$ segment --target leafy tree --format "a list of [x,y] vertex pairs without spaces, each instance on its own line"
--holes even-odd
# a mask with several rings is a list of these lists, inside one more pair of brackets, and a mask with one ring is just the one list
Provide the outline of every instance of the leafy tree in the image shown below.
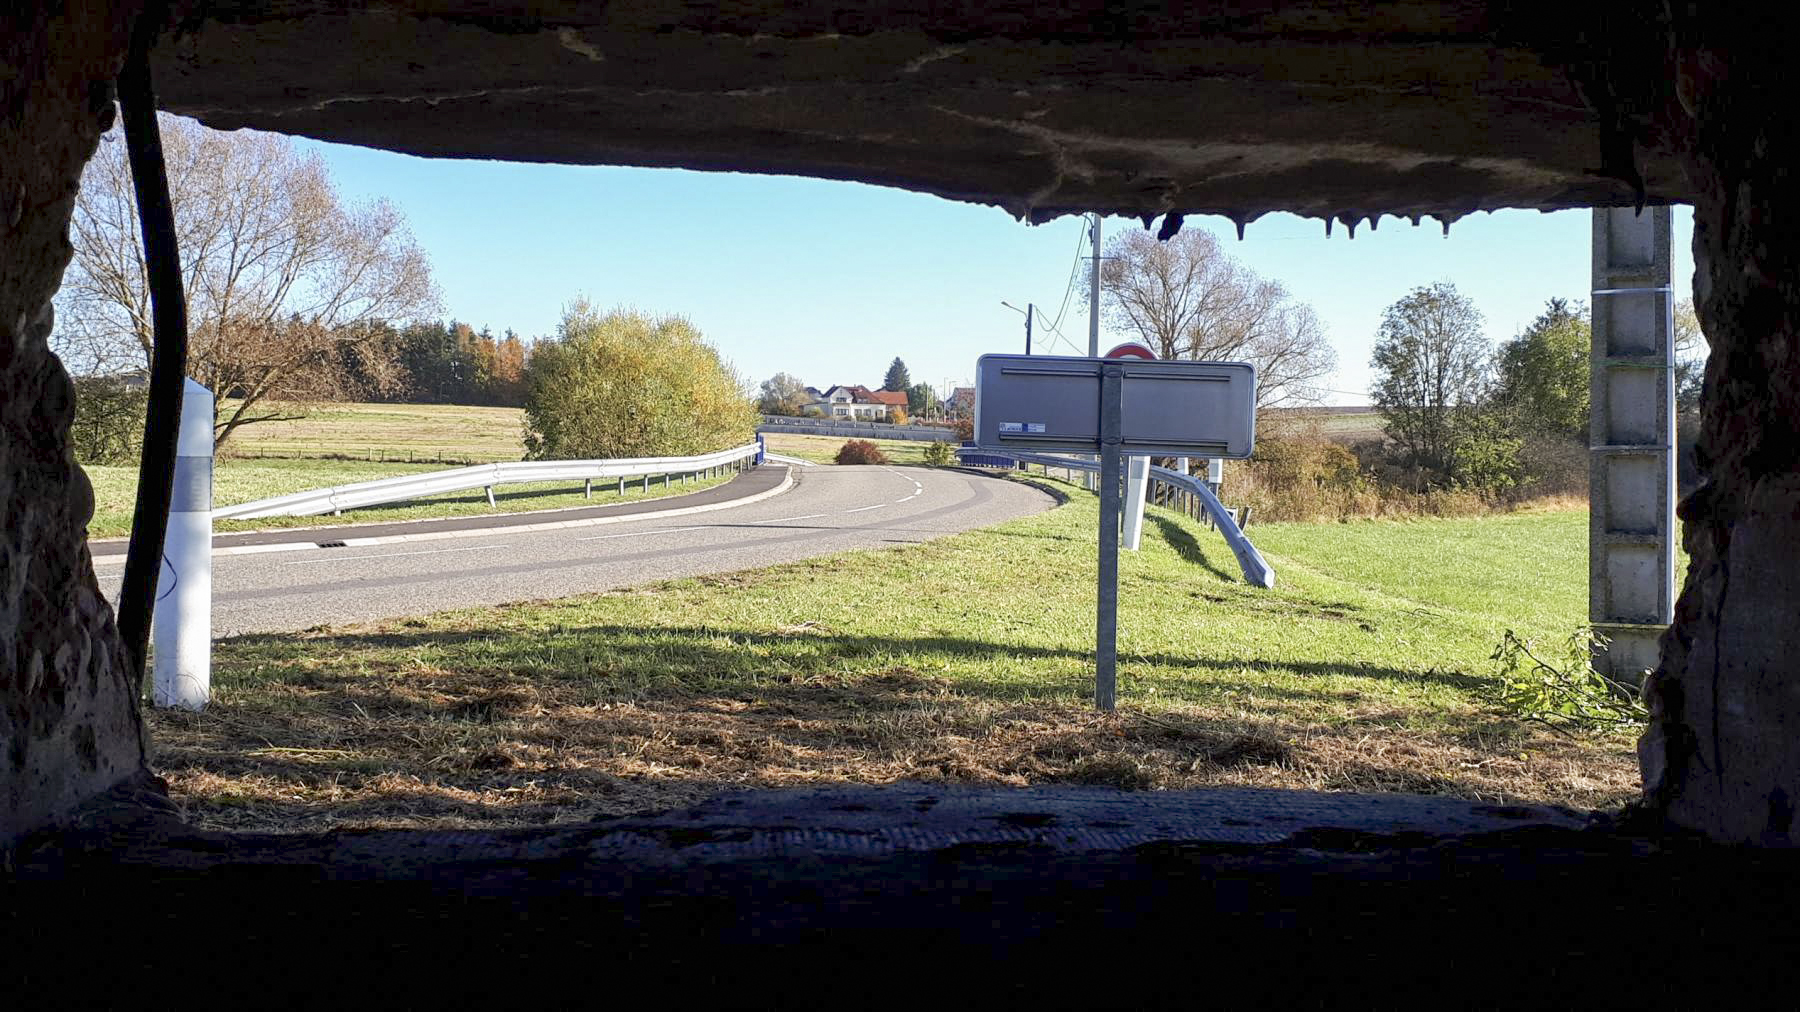
[[1295,301],[1281,283],[1261,277],[1223,252],[1216,237],[1202,229],[1191,229],[1163,242],[1142,231],[1123,232],[1109,242],[1100,279],[1108,325],[1153,349],[1162,359],[1245,360],[1257,366],[1257,406],[1261,408],[1315,402],[1323,397],[1322,381],[1334,371],[1337,359],[1312,308]]
[[923,382],[907,387],[908,403],[907,407],[909,414],[915,417],[923,417],[937,412],[940,406],[938,396],[929,384]]
[[1518,484],[1524,470],[1522,460],[1523,440],[1513,435],[1505,415],[1495,410],[1470,410],[1463,414],[1455,430],[1451,449],[1450,476],[1459,484],[1491,495],[1505,492]]
[[811,399],[800,379],[786,372],[781,372],[761,383],[759,407],[763,413],[773,415],[797,416],[803,414],[805,406]]
[[[190,331],[188,373],[218,395],[214,430],[221,445],[243,424],[298,417],[307,401],[336,399],[398,384],[402,378],[389,357],[369,350],[392,334],[383,324],[414,319],[438,302],[425,252],[415,243],[399,210],[384,201],[349,206],[340,201],[321,158],[280,135],[247,131],[218,132],[178,117],[160,116],[159,121],[183,269]],[[103,374],[147,367],[153,339],[146,270],[140,249],[134,193],[124,145],[114,133],[85,168],[71,228],[75,255],[58,298],[59,350],[77,372]],[[366,369],[355,381],[343,371],[345,362],[361,360]]]
[[1385,310],[1370,363],[1376,374],[1372,396],[1385,419],[1387,435],[1399,451],[1406,466],[1431,469],[1446,475],[1451,474],[1458,428],[1480,405],[1488,385],[1490,350],[1482,331],[1484,320],[1478,309],[1449,282],[1417,288]]
[[538,343],[526,368],[525,445],[531,459],[581,459],[702,454],[746,443],[754,436],[756,407],[742,394],[739,377],[689,321],[680,317],[655,318],[625,309],[599,313],[583,300],[566,308],[555,339]]
[[907,391],[912,384],[908,370],[901,358],[896,357],[889,366],[881,389],[887,391],[894,392]]
[[1676,374],[1677,406],[1685,412],[1698,409],[1703,384],[1705,365],[1709,347],[1700,326],[1692,298],[1679,301],[1674,308],[1674,340],[1677,359]]
[[1544,310],[1518,337],[1502,345],[1496,357],[1498,397],[1522,427],[1573,434],[1587,431],[1589,416],[1591,326],[1583,305],[1558,298],[1549,300]]

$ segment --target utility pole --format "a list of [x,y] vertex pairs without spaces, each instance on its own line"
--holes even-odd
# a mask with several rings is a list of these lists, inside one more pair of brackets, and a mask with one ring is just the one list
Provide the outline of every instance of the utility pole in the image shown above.
[[1089,357],[1099,357],[1099,315],[1101,276],[1101,216],[1099,212],[1093,212],[1091,224],[1092,261],[1091,266],[1089,340]]
[[[1089,358],[1099,358],[1099,317],[1101,270],[1101,214],[1097,211],[1092,214],[1091,232],[1092,255],[1090,285]],[[1116,457],[1109,478],[1103,455],[1102,475],[1098,476],[1091,472],[1083,472],[1083,484],[1090,491],[1096,490],[1096,481],[1109,481],[1113,483],[1104,487],[1113,489],[1111,496],[1116,509],[1112,515],[1116,524],[1117,515],[1118,491],[1116,487],[1118,476]],[[1106,517],[1105,504],[1109,493],[1102,491],[1102,515]],[[1101,701],[1102,709],[1111,709],[1110,701]],[[1111,689],[1103,689],[1103,695],[1110,695]],[[1102,564],[1104,569],[1105,551],[1103,547],[1102,554]],[[1116,554],[1116,533],[1113,542]]]

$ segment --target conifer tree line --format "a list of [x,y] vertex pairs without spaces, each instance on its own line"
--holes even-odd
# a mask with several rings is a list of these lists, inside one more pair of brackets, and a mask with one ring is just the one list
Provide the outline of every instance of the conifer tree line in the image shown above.
[[467,324],[452,320],[415,323],[399,328],[385,326],[386,333],[375,342],[375,353],[385,352],[388,361],[381,368],[398,368],[400,375],[384,383],[364,368],[361,353],[344,364],[362,398],[373,401],[522,407],[525,402],[525,373],[530,346],[510,329],[497,337],[486,327],[478,332]]

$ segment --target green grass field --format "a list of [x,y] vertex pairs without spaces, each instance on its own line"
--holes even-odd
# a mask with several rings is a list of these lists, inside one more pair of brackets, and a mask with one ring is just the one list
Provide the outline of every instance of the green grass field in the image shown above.
[[[523,459],[522,412],[514,408],[389,404],[330,404],[312,409],[304,420],[255,424],[239,428],[220,453],[214,472],[214,502],[222,506],[313,489],[485,462]],[[324,526],[555,509],[684,494],[719,481],[676,483],[666,489],[658,478],[647,491],[634,481],[620,497],[614,485],[596,486],[593,499],[585,499],[581,486],[567,483],[510,485],[496,489],[497,508],[490,508],[481,489],[354,511],[342,515],[215,522],[218,531]],[[129,535],[136,487],[136,467],[86,466],[97,500],[89,535],[98,539]],[[791,451],[814,460],[811,447]],[[921,449],[900,450],[916,462]]]
[[[848,439],[843,437],[778,433],[765,436],[768,451],[824,464],[833,464],[838,451]],[[922,464],[928,442],[909,440],[870,440],[895,464]]]
[[564,600],[294,635],[241,637],[217,644],[214,705],[203,715],[153,713],[157,764],[192,817],[207,825],[285,829],[334,825],[529,824],[675,806],[735,787],[917,779],[977,784],[1089,783],[1152,789],[1224,784],[1369,791],[1395,790],[1600,807],[1624,802],[1637,787],[1629,734],[1556,733],[1510,717],[1493,702],[1492,648],[1506,628],[1543,641],[1563,638],[1584,619],[1586,514],[1572,511],[1458,520],[1266,526],[1252,530],[1281,580],[1273,592],[1246,586],[1218,535],[1179,516],[1152,510],[1142,552],[1125,553],[1121,574],[1121,710],[1108,716],[1091,711],[1095,500],[1091,495],[1060,483],[1070,503],[1043,514],[933,542]]
[[416,461],[446,461],[452,464],[516,460],[523,458],[523,412],[516,408],[411,404],[333,403],[306,408],[306,417],[295,421],[257,423],[238,428],[221,450],[221,456],[322,458],[343,457],[371,462]]
[[[216,532],[340,525],[558,509],[687,494],[730,479],[726,477],[684,481],[676,477],[667,484],[655,477],[647,490],[640,478],[629,481],[622,496],[614,483],[596,483],[592,499],[585,498],[583,486],[576,483],[528,483],[495,487],[496,506],[489,507],[484,490],[478,489],[350,511],[338,516],[275,517],[250,520],[215,520]],[[445,469],[441,464],[405,464],[334,460],[227,458],[219,460],[215,469],[215,503],[225,505],[353,482]],[[122,537],[129,534],[136,492],[136,468],[91,466],[86,469],[95,489],[96,511],[89,528],[91,538]]]

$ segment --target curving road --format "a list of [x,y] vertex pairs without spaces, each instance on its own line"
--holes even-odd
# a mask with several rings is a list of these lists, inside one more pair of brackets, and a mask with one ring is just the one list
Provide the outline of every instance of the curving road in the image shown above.
[[[623,587],[661,579],[736,571],[849,550],[923,541],[1045,510],[1055,504],[1049,494],[1016,482],[953,471],[916,468],[832,466],[794,469],[792,490],[761,501],[700,514],[642,519],[602,526],[500,532],[442,540],[288,552],[215,555],[213,632],[216,637],[417,615],[450,608],[492,605]],[[96,558],[103,582],[116,586],[122,566],[110,558]]]

